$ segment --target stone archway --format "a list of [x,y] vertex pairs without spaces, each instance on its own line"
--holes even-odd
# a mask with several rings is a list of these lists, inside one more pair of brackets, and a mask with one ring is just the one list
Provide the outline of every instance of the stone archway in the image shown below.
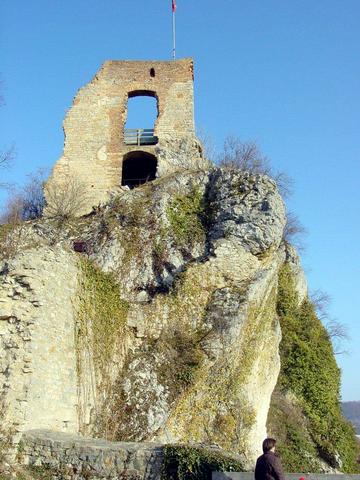
[[157,162],[157,158],[153,155],[147,152],[141,151],[134,151],[126,154],[123,159],[122,168],[122,176],[121,185],[127,186],[131,189],[145,183],[153,180],[156,178]]

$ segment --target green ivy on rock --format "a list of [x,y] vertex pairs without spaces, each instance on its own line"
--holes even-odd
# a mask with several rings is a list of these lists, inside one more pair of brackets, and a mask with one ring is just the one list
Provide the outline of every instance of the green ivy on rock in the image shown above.
[[[356,462],[358,447],[353,427],[342,416],[340,405],[340,370],[337,365],[329,335],[316,314],[315,309],[310,300],[306,298],[300,305],[289,265],[285,264],[279,275],[277,310],[282,330],[282,340],[280,345],[281,371],[269,414],[268,425],[269,431],[279,435],[279,450],[282,456],[285,469],[289,471],[316,471],[321,469],[320,463],[315,461],[318,456],[332,467],[347,473],[354,473],[359,470]],[[292,415],[286,415],[286,410],[293,409]]]

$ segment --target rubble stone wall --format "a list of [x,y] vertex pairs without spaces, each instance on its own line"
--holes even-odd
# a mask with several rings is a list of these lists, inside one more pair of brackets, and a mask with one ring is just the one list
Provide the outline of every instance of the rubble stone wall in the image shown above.
[[28,250],[0,266],[0,393],[5,408],[3,412],[2,427],[20,433],[25,430],[36,428],[50,428],[61,431],[78,432],[77,395],[77,378],[73,302],[77,286],[77,273],[74,255],[57,248],[45,248]]
[[[107,200],[111,192],[120,187],[122,174],[122,164],[125,154],[134,151],[143,151],[155,155],[158,161],[157,176],[162,176],[179,169],[200,168],[205,165],[200,146],[195,136],[193,90],[193,59],[184,59],[176,61],[106,61],[92,81],[80,90],[74,100],[72,108],[68,112],[64,122],[65,145],[63,154],[54,167],[51,178],[47,186],[47,199],[51,202],[50,189],[56,189],[76,180],[86,192],[86,198],[83,205],[79,208],[78,215],[88,213],[93,207]],[[141,94],[156,97],[158,105],[158,116],[155,126],[155,134],[158,138],[158,144],[145,146],[128,145],[124,143],[123,131],[127,116],[127,105],[129,97]],[[139,128],[153,128],[149,125],[139,125]],[[179,158],[178,151],[184,152]]]
[[162,446],[152,443],[118,442],[108,442],[104,440],[84,438],[65,433],[36,430],[24,433],[22,440],[19,458],[21,464],[49,468],[52,472],[52,478],[81,480],[90,478],[97,479],[129,478],[135,480],[154,480],[160,478],[160,471],[163,458]]

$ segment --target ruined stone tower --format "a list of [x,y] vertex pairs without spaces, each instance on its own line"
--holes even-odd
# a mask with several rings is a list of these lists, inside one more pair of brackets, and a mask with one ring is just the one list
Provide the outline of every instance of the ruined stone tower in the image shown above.
[[[78,215],[89,212],[95,206],[108,200],[110,194],[123,186],[131,188],[148,181],[180,170],[202,168],[207,164],[202,156],[200,145],[195,135],[193,97],[193,59],[184,59],[176,61],[106,61],[92,81],[84,87],[80,89],[64,121],[65,142],[63,155],[56,164],[46,188],[46,195],[49,204],[52,200],[51,190],[61,191],[73,182],[77,182],[86,193],[86,202],[79,208]],[[155,97],[157,104],[157,118],[154,126],[140,125],[134,130],[125,129],[128,102],[131,97],[146,96]]]

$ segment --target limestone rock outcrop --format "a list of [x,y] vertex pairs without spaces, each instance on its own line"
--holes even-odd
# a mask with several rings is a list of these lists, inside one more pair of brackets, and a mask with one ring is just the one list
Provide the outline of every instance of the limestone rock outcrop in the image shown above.
[[[271,396],[277,380],[280,364],[278,349],[281,333],[276,313],[277,274],[287,255],[283,240],[285,208],[274,182],[268,177],[218,169],[210,171],[185,171],[169,175],[135,189],[115,194],[107,205],[73,223],[59,225],[50,220],[29,223],[23,236],[33,246],[1,264],[1,383],[6,406],[4,420],[19,432],[34,428],[44,428],[104,437],[118,441],[190,442],[212,444],[242,455],[246,464],[252,465],[266,434],[266,420]],[[73,253],[74,242],[83,244],[83,253]]]

